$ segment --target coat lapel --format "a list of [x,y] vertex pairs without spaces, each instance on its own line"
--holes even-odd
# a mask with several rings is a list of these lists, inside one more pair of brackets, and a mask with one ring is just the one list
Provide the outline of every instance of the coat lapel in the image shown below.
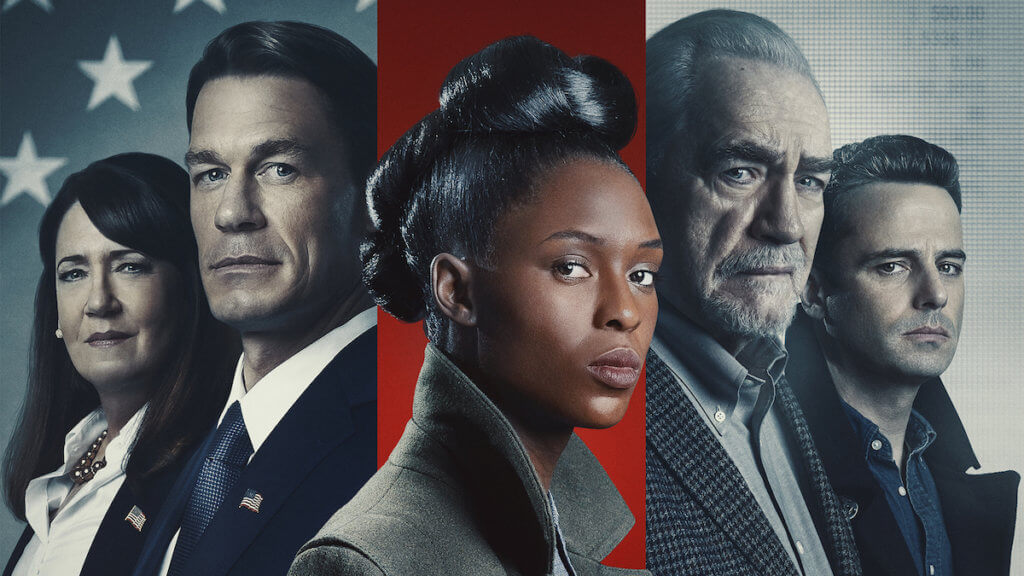
[[213,428],[187,462],[171,488],[157,518],[148,520],[144,530],[150,532],[145,538],[133,576],[156,576],[159,572],[171,540],[179,528],[182,516],[193,486],[215,436],[216,428]]
[[783,379],[777,388],[777,398],[784,415],[784,422],[797,446],[800,456],[800,464],[810,484],[812,494],[804,497],[815,521],[835,576],[853,576],[861,574],[861,568],[852,529],[846,513],[833,490],[824,467],[813,442],[807,422],[788,383]]
[[[90,548],[81,572],[81,576],[103,576],[115,574],[129,574],[139,558],[146,537],[152,528],[152,524],[161,514],[168,496],[176,479],[191,458],[193,452],[189,451],[172,464],[152,477],[133,485],[126,481],[121,487],[107,511]],[[142,514],[145,520],[139,524],[140,530],[126,519],[134,509]]]
[[780,574],[776,569],[780,564],[789,566],[787,573],[796,576],[796,569],[736,466],[682,391],[670,369],[652,351],[647,356],[647,437],[649,448],[662,458],[676,479],[722,530],[751,566],[762,574]]
[[[226,574],[293,492],[324,457],[355,432],[350,407],[375,398],[375,378],[351,374],[351,366],[365,364],[360,358],[367,355],[374,356],[377,330],[369,330],[340,352],[312,383],[281,420],[245,469],[236,485],[231,489],[194,550],[184,571],[190,574]],[[249,489],[263,497],[258,512],[240,506],[241,500]]]
[[[788,393],[801,404],[807,431],[812,431],[813,441],[823,469],[836,494],[843,502],[843,513],[850,521],[857,536],[855,543],[859,550],[864,573],[879,576],[900,576],[913,573],[916,569],[909,551],[902,543],[903,537],[876,480],[864,461],[864,448],[850,425],[828,371],[808,317],[800,312],[787,332],[786,343],[792,359],[787,366]],[[814,521],[824,520],[819,510]]]

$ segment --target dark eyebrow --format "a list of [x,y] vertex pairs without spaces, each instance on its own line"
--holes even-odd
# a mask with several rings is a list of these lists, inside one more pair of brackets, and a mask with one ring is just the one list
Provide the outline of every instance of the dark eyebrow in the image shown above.
[[896,258],[905,258],[914,259],[920,257],[920,252],[916,250],[897,249],[891,248],[870,253],[864,256],[861,260],[862,263],[866,263],[877,260]]
[[576,240],[595,245],[604,245],[605,241],[604,240],[584,232],[570,229],[553,233],[542,241],[541,244],[554,240]]
[[[605,240],[584,232],[570,229],[553,233],[542,241],[541,244],[553,240],[576,240],[595,245],[602,246],[606,244]],[[660,238],[650,239],[639,244],[639,248],[652,249],[661,249],[664,245]]]
[[797,171],[819,173],[831,173],[834,163],[833,158],[819,157],[805,157],[800,160]]
[[226,164],[216,152],[209,150],[189,150],[185,155],[184,159],[186,166],[193,166],[199,164]]
[[57,267],[66,262],[74,264],[81,264],[86,262],[86,258],[82,255],[75,254],[77,255],[72,255],[66,256],[57,261]]
[[[921,252],[917,250],[887,249],[868,254],[862,259],[861,263],[866,263],[876,260],[895,258],[921,259]],[[940,251],[937,255],[938,258],[952,258],[966,260],[966,256],[965,251],[958,249]]]
[[[135,255],[146,256],[145,254],[137,250],[131,249],[124,249],[120,250],[114,250],[110,252],[107,259],[110,260],[114,260],[128,256]],[[87,262],[87,258],[83,255],[79,254],[74,254],[61,258],[57,263],[58,268],[63,262],[69,262],[75,264],[82,264]]]
[[957,249],[950,250],[944,250],[939,252],[938,257],[941,258],[950,258],[962,260],[966,260],[967,258],[966,254],[963,250]]
[[[252,147],[250,151],[250,157],[259,160],[276,155],[297,156],[308,153],[308,147],[291,138],[283,138],[260,142]],[[222,157],[212,150],[191,150],[185,154],[185,165],[192,166],[198,164],[226,164]]]
[[278,155],[293,156],[299,156],[309,152],[309,148],[296,140],[291,138],[278,139],[265,141],[253,146],[250,152],[250,157],[259,160],[272,156]]
[[739,142],[722,147],[712,149],[706,153],[704,165],[710,167],[731,160],[744,160],[766,165],[775,165],[783,161],[783,154],[779,151],[760,144],[749,142]]

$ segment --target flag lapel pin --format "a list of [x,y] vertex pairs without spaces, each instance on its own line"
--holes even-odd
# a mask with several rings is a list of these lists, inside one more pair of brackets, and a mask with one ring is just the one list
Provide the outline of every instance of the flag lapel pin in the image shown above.
[[262,495],[252,489],[247,489],[239,505],[239,508],[244,508],[255,513],[259,513],[260,506],[263,500]]
[[141,532],[147,519],[146,516],[138,506],[133,506],[129,512],[125,519],[133,528],[140,532]]

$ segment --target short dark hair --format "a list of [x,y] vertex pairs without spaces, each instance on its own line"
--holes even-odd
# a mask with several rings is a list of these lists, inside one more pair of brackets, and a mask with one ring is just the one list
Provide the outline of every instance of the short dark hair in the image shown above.
[[53,336],[58,324],[56,296],[56,237],[67,211],[79,202],[94,226],[108,239],[172,264],[180,277],[181,292],[175,313],[179,323],[181,349],[162,372],[164,377],[155,384],[126,469],[127,480],[133,482],[163,469],[206,434],[215,423],[227,395],[239,348],[236,336],[211,316],[200,283],[195,241],[189,221],[189,175],[171,160],[150,154],[130,153],[103,159],[68,177],[44,214],[39,231],[39,248],[43,266],[36,294],[30,370],[25,403],[4,459],[4,483],[6,503],[16,517],[24,519],[25,491],[29,481],[62,465],[65,434],[100,403],[93,386],[75,370],[64,343]]
[[307,23],[285,21],[273,22],[252,21],[239,24],[224,30],[207,45],[202,57],[193,67],[189,77],[186,99],[187,124],[190,133],[197,98],[203,86],[209,81],[226,76],[278,76],[302,79],[316,87],[326,98],[329,108],[339,127],[353,180],[357,189],[361,189],[376,162],[376,96],[377,68],[370,58],[348,40],[328,29]]
[[731,10],[715,9],[694,14],[676,21],[653,35],[646,43],[646,104],[647,164],[648,182],[657,173],[666,152],[678,134],[685,134],[696,120],[693,115],[700,113],[701,107],[691,100],[707,64],[722,58],[735,57],[772,64],[802,75],[818,87],[810,66],[796,42],[777,25],[757,15]]
[[962,207],[958,165],[954,156],[945,149],[916,137],[904,135],[879,135],[857,143],[848,144],[834,151],[831,179],[824,192],[824,218],[816,250],[814,265],[820,268],[832,260],[836,243],[841,240],[846,231],[846,221],[849,215],[849,202],[858,187],[877,182],[893,182],[931,184],[946,190],[959,212]]
[[462,60],[449,73],[441,89],[440,107],[416,124],[387,151],[368,183],[367,196],[374,229],[362,248],[364,280],[379,305],[398,319],[411,322],[426,317],[425,328],[429,339],[443,347],[440,337],[448,321],[435,306],[430,283],[430,266],[435,255],[445,252],[487,263],[491,253],[494,227],[501,215],[514,206],[529,201],[538,178],[549,169],[580,157],[595,158],[614,163],[629,171],[617,154],[631,139],[636,127],[637,109],[633,88],[624,74],[604,59],[583,55],[571,58],[555,47],[535,38],[523,36],[503,39]]

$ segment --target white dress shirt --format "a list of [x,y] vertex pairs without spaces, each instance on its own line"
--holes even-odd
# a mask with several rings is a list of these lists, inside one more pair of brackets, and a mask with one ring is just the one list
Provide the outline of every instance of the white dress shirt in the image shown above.
[[25,497],[26,518],[34,533],[13,571],[13,576],[66,576],[79,574],[101,523],[125,478],[125,467],[145,410],[144,406],[126,423],[117,436],[107,442],[105,450],[106,466],[97,471],[93,479],[87,482],[68,500],[68,496],[74,484],[69,475],[73,466],[107,427],[107,421],[101,408],[96,409],[77,424],[65,437],[64,464],[52,472],[32,480],[27,487]]
[[[221,421],[228,409],[235,401],[239,401],[244,421],[253,449],[253,457],[291,407],[329,363],[347,346],[358,337],[378,324],[375,306],[362,312],[344,324],[334,329],[283,362],[268,373],[250,391],[246,391],[243,376],[244,354],[240,357],[237,365],[230,395],[221,415]],[[167,575],[180,532],[180,528],[170,541],[160,572],[161,576]]]

